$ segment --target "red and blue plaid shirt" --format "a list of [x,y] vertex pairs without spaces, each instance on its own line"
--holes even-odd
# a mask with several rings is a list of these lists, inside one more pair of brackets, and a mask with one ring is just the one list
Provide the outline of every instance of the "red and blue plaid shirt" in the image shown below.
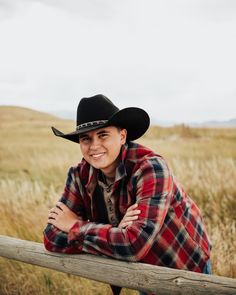
[[44,231],[44,243],[47,250],[56,252],[71,253],[79,253],[84,252],[94,254],[100,254],[127,261],[136,261],[156,265],[201,272],[210,256],[210,242],[199,209],[184,191],[173,175],[165,160],[151,150],[133,142],[129,143],[123,146],[120,157],[120,162],[117,168],[115,180],[112,191],[117,217],[121,220],[130,206],[136,202],[141,211],[138,220],[126,228],[119,228],[108,223],[100,222],[94,199],[94,194],[98,179],[98,171],[91,166],[83,159],[79,165],[70,169],[63,195],[60,200],[78,215],[78,220],[70,230],[68,234],[59,230],[49,223]]

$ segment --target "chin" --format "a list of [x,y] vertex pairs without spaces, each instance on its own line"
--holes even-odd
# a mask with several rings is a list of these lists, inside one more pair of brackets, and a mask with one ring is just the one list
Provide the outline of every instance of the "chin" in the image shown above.
[[100,164],[96,163],[90,163],[93,167],[100,170],[105,168],[108,166]]

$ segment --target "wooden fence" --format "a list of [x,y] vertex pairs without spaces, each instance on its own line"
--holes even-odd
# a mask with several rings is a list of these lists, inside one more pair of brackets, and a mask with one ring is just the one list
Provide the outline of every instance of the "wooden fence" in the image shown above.
[[203,294],[207,295],[226,294],[236,294],[236,279],[227,278],[218,276],[201,274],[192,272],[161,267],[140,263],[133,263],[115,260],[109,258],[85,254],[74,254],[74,255],[54,253],[45,250],[43,244],[0,235],[0,256],[39,266],[44,267],[94,280],[105,283],[112,284],[118,286],[152,293],[160,295],[194,295]]

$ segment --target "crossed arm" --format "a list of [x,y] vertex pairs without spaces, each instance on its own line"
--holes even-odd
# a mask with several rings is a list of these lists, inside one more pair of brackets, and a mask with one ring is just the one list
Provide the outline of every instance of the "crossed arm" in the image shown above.
[[172,191],[172,177],[167,169],[163,169],[163,167],[155,163],[155,167],[148,162],[142,168],[142,170],[137,171],[136,188],[136,203],[128,208],[123,218],[117,227],[114,227],[110,224],[105,224],[93,222],[86,220],[86,216],[82,217],[77,215],[76,212],[80,212],[82,204],[81,197],[76,197],[76,184],[74,175],[69,175],[70,180],[67,185],[67,193],[55,207],[50,210],[48,218],[48,225],[44,232],[44,243],[47,250],[56,252],[71,253],[78,253],[85,252],[93,254],[101,254],[115,258],[130,261],[139,261],[143,259],[152,247],[162,226],[171,201]]
[[[62,202],[58,202],[55,207],[52,208],[49,212],[48,219],[48,223],[53,225],[60,230],[66,233],[70,233],[69,232],[72,227],[80,218],[71,210],[64,204]],[[125,228],[128,226],[132,225],[133,221],[138,220],[138,215],[142,212],[139,210],[137,210],[138,204],[133,204],[133,205],[129,207],[126,213],[121,221],[118,226],[118,228]]]

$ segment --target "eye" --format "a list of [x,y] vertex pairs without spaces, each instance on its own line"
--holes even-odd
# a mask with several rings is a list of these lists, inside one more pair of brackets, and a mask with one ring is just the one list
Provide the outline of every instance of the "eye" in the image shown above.
[[108,137],[108,133],[101,133],[100,135],[100,139],[101,137],[102,139]]
[[81,143],[88,143],[90,139],[89,137],[83,136],[85,137],[81,137],[80,140]]

